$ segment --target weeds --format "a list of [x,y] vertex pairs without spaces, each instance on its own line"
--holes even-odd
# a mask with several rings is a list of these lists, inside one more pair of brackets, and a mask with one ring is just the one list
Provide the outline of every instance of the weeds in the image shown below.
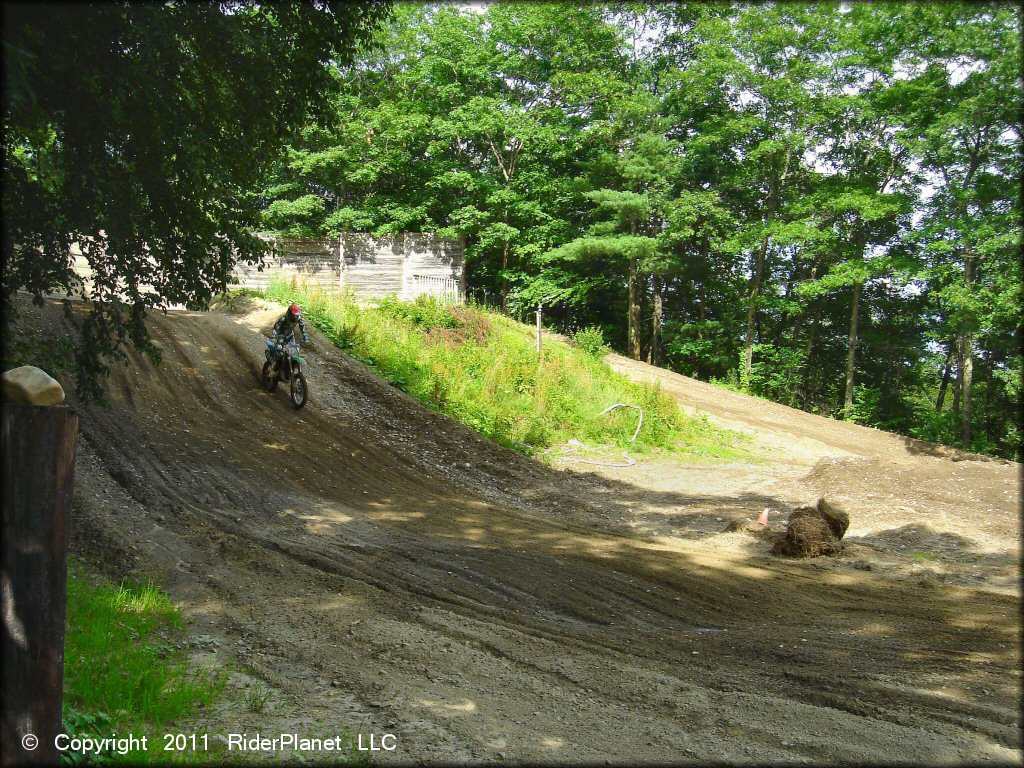
[[[65,704],[63,716],[62,732],[68,736],[69,740],[78,737],[103,735],[113,733],[113,725],[110,718],[105,712],[85,713]],[[61,756],[61,766],[98,765],[107,765],[114,761],[115,753],[111,750],[85,753],[69,749],[63,752]]]
[[123,583],[119,585],[111,601],[114,609],[123,613],[147,614],[161,616],[172,626],[176,628],[181,626],[180,617],[171,604],[168,595],[154,586],[150,579],[138,587],[130,587]]
[[245,696],[245,703],[248,710],[254,713],[259,713],[264,710],[270,698],[270,690],[266,688],[260,683],[256,683],[256,685],[249,688]]

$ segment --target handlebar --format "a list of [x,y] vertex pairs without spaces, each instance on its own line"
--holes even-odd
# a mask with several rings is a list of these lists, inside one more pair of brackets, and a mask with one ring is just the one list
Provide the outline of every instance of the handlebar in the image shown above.
[[264,337],[267,345],[276,350],[285,350],[292,354],[299,354],[300,348],[297,340],[293,339],[286,343],[279,337],[272,338],[268,337]]

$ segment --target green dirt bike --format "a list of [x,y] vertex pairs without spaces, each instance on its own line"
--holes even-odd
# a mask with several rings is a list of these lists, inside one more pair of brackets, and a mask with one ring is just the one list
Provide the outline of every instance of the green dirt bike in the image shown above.
[[275,391],[279,382],[284,381],[290,383],[290,399],[296,409],[302,408],[307,401],[308,391],[306,379],[304,373],[307,363],[300,353],[298,343],[293,340],[286,342],[265,338],[267,359],[262,370],[262,386],[269,392]]

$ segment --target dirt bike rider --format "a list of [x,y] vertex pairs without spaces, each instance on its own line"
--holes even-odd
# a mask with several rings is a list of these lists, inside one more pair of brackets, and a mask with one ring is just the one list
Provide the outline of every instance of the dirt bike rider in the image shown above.
[[[297,325],[302,334],[302,339],[305,344],[310,342],[304,322],[301,316],[301,309],[297,303],[292,303],[284,315],[273,326],[272,333],[274,340],[284,344],[295,342],[295,330]],[[280,361],[279,357],[275,362],[275,367]]]

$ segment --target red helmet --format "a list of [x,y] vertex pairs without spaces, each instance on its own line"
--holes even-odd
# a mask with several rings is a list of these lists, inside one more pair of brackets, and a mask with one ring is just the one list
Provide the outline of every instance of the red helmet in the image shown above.
[[301,309],[297,303],[292,303],[289,308],[288,312],[297,319],[301,316]]

